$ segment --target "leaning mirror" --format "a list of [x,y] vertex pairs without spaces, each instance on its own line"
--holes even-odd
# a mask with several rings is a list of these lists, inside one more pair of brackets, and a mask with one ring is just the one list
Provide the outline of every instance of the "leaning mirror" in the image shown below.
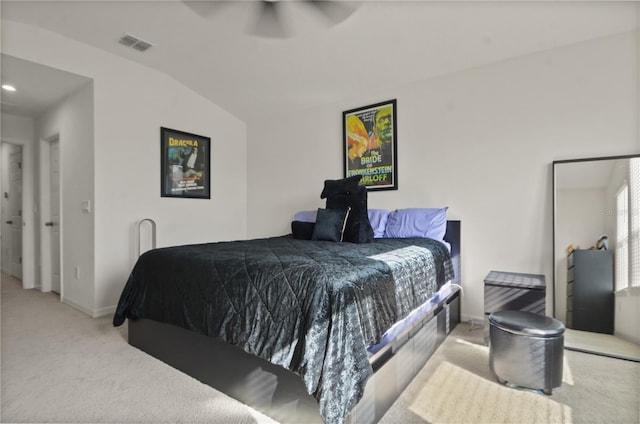
[[553,162],[554,206],[553,236],[554,276],[554,317],[566,324],[565,348],[636,361],[640,361],[640,155],[621,156],[557,161]]

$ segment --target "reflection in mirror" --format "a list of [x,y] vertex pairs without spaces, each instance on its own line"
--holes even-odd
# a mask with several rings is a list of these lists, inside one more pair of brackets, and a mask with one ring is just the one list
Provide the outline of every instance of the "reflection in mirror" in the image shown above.
[[640,361],[640,155],[557,161],[553,162],[554,198],[554,316],[566,325],[565,348],[632,360]]

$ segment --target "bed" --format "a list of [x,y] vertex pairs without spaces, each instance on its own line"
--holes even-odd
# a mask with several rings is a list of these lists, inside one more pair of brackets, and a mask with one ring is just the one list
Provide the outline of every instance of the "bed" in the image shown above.
[[282,422],[309,423],[377,422],[460,319],[460,292],[454,283],[460,282],[460,221],[446,221],[445,243],[427,238],[384,238],[361,244],[296,239],[290,235],[262,239],[170,247],[149,251],[139,258],[123,290],[113,322],[117,327],[127,320],[130,344]]

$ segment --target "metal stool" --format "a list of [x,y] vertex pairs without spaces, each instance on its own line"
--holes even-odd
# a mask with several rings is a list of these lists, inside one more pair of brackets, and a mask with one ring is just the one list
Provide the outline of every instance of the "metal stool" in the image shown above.
[[541,390],[548,395],[552,395],[552,389],[562,385],[564,340],[565,327],[561,322],[553,318],[542,315],[524,311],[500,311],[492,313],[489,317],[490,331],[490,367],[500,382],[504,384],[508,383],[522,387]]

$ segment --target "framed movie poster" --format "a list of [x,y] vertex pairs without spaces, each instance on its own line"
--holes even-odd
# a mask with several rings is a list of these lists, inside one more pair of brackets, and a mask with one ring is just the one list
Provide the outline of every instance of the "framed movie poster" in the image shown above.
[[354,109],[343,112],[343,127],[344,169],[345,177],[362,174],[360,184],[366,186],[368,190],[394,190],[398,189],[397,172],[397,132],[396,99],[388,101]]
[[161,197],[195,198],[210,199],[210,138],[172,129],[161,127]]

